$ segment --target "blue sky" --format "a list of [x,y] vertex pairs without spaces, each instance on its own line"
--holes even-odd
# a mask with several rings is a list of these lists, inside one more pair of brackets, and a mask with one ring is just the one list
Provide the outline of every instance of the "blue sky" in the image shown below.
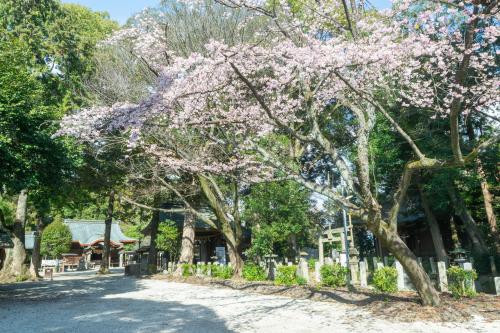
[[[121,24],[124,24],[129,17],[147,7],[154,6],[159,3],[159,0],[61,0],[65,3],[77,3],[98,11],[106,11],[110,14],[111,18],[117,21]],[[371,3],[378,8],[390,8],[391,4],[390,0],[370,0]]]

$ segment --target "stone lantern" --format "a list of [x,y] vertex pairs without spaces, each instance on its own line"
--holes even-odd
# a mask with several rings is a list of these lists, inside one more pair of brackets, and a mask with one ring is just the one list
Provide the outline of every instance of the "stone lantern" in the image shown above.
[[351,284],[354,285],[359,285],[359,273],[358,275],[359,269],[359,265],[358,267],[359,261],[359,253],[357,249],[355,248],[350,248],[349,251],[349,266],[351,278]]

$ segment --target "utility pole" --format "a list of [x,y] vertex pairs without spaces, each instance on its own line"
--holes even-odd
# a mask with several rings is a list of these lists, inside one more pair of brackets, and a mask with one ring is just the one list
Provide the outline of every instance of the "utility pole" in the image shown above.
[[[347,216],[346,211],[344,207],[342,207],[343,225],[344,232],[344,236],[346,255],[346,264],[349,269],[349,250],[350,246],[348,237],[347,228]],[[345,190],[344,181],[341,177],[341,195],[345,197]],[[349,273],[348,275],[348,281],[350,280]]]

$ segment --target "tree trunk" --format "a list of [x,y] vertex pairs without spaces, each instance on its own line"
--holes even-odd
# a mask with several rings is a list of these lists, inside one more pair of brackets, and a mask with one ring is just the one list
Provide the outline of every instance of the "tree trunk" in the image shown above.
[[421,200],[421,203],[426,215],[435,251],[438,261],[446,261],[447,256],[444,245],[441,232],[440,231],[439,225],[434,214],[431,209],[426,196],[421,187],[422,186],[418,186]]
[[27,270],[25,263],[26,257],[26,253],[24,241],[25,231],[24,232],[26,218],[27,202],[27,190],[22,190],[19,195],[17,204],[15,221],[12,236],[13,248],[9,249],[6,249],[6,256],[3,268],[1,273],[5,279],[14,278],[24,275]]
[[240,250],[239,250],[238,246],[235,246],[229,242],[227,242],[229,259],[234,271],[234,276],[238,277],[242,275],[243,264],[244,264],[243,260],[240,254]]
[[194,252],[195,226],[196,219],[194,214],[189,211],[186,211],[184,218],[181,247],[181,251],[179,259],[179,265],[175,271],[175,275],[182,276],[182,264],[193,264]]
[[474,220],[470,213],[466,207],[463,199],[453,186],[449,186],[448,190],[452,204],[454,208],[455,214],[460,217],[465,226],[465,230],[472,242],[473,249],[480,254],[486,254],[489,252],[486,244],[481,233]]
[[114,190],[112,189],[109,194],[107,213],[106,215],[105,224],[104,240],[102,260],[100,268],[99,273],[104,274],[109,274],[110,246],[110,240],[113,217],[114,206],[115,194]]
[[41,264],[41,258],[40,254],[41,240],[43,229],[43,224],[42,219],[40,216],[37,220],[36,229],[34,236],[34,242],[30,266],[30,275],[33,280],[37,280],[40,278],[39,271]]
[[482,193],[485,210],[491,234],[495,243],[496,251],[500,253],[500,236],[498,232],[497,225],[497,221],[493,206],[492,204],[493,200],[493,196],[489,189],[489,185],[487,181],[485,173],[479,156],[476,160],[476,169],[479,176],[481,189]]
[[368,226],[371,231],[375,234],[382,243],[396,258],[401,264],[411,280],[417,291],[422,301],[423,305],[432,306],[437,306],[440,302],[439,294],[434,287],[429,277],[423,268],[420,266],[416,257],[399,236],[396,231],[389,227],[389,225],[379,219],[377,222],[375,216],[375,222],[369,223]]
[[149,274],[155,274],[157,270],[157,254],[156,241],[158,232],[158,228],[160,219],[159,211],[156,210],[152,212],[152,217],[150,225],[150,244],[148,256],[148,270]]

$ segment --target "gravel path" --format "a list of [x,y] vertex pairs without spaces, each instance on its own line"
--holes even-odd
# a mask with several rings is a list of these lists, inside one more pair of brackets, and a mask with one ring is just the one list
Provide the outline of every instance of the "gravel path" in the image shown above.
[[25,283],[6,285],[0,285],[0,332],[67,332],[71,333],[86,332],[180,332],[184,333],[235,332],[309,332],[313,333],[328,332],[385,332],[440,332],[500,332],[500,320],[490,323],[477,318],[470,322],[460,325],[428,323],[395,323],[373,318],[353,306],[340,303],[327,303],[293,299],[276,296],[251,294],[240,291],[156,280],[141,280],[125,277],[120,272],[106,277],[96,276],[94,272],[60,274],[51,282]]

